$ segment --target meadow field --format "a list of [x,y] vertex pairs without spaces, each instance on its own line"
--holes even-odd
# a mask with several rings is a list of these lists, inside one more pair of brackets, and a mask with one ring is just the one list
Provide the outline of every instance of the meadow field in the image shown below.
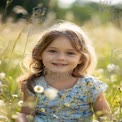
[[[41,26],[37,28],[36,29],[31,26],[33,25],[27,25],[27,23],[23,21],[20,21],[16,23],[7,22],[9,23],[3,24],[0,23],[0,122],[14,122],[20,110],[23,101],[22,100],[22,94],[20,90],[19,89],[17,80],[20,75],[27,71],[22,67],[26,65],[23,62],[23,60],[27,60],[29,59],[24,59],[25,57],[30,55],[31,50],[36,42],[38,41],[40,37],[40,33],[41,33],[45,26],[45,25]],[[96,25],[89,22],[85,24],[82,27],[84,30],[89,36],[94,47],[95,47],[96,53],[98,59],[98,63],[95,71],[93,75],[94,75],[99,79],[106,83],[108,86],[108,88],[105,94],[110,105],[112,114],[112,121],[115,122],[122,122],[122,31],[114,26],[112,23],[110,23],[103,25],[102,24]],[[107,122],[109,121],[103,120]]]

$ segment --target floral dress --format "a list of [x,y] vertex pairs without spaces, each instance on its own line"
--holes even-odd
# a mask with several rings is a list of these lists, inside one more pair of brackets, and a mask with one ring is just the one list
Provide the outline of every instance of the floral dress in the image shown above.
[[[92,76],[85,76],[87,77],[79,78],[79,79],[75,85],[71,88],[69,89],[59,90],[57,95],[55,99],[53,100],[51,100],[45,96],[45,94],[39,96],[38,102],[36,108],[36,114],[34,122],[92,122],[92,118],[93,114],[92,109],[92,105],[95,101],[97,97],[100,93],[105,91],[107,87],[107,85],[99,80]],[[45,81],[44,77],[41,77],[36,80],[36,85],[42,86],[44,89],[45,90],[50,87],[46,81]],[[30,95],[34,95],[30,92],[29,91]]]

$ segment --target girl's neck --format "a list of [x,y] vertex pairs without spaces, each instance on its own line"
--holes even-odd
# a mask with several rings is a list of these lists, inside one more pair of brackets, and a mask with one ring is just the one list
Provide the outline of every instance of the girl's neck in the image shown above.
[[47,72],[45,76],[46,81],[52,84],[58,82],[65,82],[72,79],[73,78],[74,78],[72,75],[72,71],[69,72],[61,73]]
[[78,78],[77,77],[73,77],[71,73],[71,72],[67,73],[50,73],[45,75],[45,79],[48,85],[59,90],[67,89],[71,88],[75,85],[78,80]]

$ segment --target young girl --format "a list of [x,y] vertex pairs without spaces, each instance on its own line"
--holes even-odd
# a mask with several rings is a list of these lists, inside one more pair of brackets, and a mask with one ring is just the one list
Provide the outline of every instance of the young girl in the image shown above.
[[[95,114],[97,119],[101,122],[102,118],[109,115],[110,109],[103,92],[106,90],[107,86],[106,84],[94,77],[89,74],[94,70],[96,64],[96,60],[93,48],[89,43],[89,39],[81,29],[77,25],[66,22],[55,25],[42,34],[41,38],[34,48],[32,52],[32,61],[34,61],[30,64],[30,68],[34,72],[27,78],[21,81],[21,87],[24,94],[24,103],[19,116],[17,122],[28,122],[27,115],[34,115],[34,122],[93,122],[93,113]],[[30,103],[37,103],[35,107]],[[48,89],[53,89],[53,93],[51,90]],[[52,95],[54,97],[49,97]]]

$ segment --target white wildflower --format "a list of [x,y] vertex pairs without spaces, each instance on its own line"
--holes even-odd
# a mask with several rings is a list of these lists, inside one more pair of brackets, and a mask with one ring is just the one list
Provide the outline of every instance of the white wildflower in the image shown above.
[[0,100],[0,104],[1,108],[3,106],[5,106],[5,104],[3,100]]
[[21,99],[18,103],[19,106],[21,107],[23,105],[23,101]]
[[108,72],[118,72],[119,68],[119,66],[114,64],[109,64],[107,67]]
[[44,90],[45,89],[41,86],[37,85],[34,87],[34,91],[37,93],[42,93]]
[[0,79],[4,79],[5,78],[5,74],[6,73],[2,72],[0,74]]
[[57,96],[58,90],[54,88],[51,87],[51,88],[46,89],[45,92],[46,97],[47,97],[52,100]]
[[14,98],[17,98],[19,96],[16,94],[12,94],[13,99]]

